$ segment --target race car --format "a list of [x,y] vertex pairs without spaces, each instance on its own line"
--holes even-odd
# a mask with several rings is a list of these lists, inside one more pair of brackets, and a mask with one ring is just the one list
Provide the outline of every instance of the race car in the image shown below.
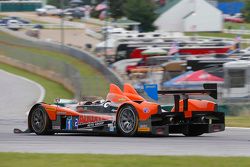
[[186,136],[198,136],[204,133],[209,133],[223,131],[225,128],[224,117],[224,113],[217,111],[217,104],[211,101],[195,99],[190,99],[188,95],[207,94],[216,99],[217,97],[217,86],[210,84],[204,84],[204,90],[182,90],[158,91],[159,94],[164,94],[173,95],[175,103],[172,109],[167,110],[166,107],[160,105],[154,102],[150,102],[141,97],[137,92],[130,84],[124,84],[124,88],[123,91],[117,86],[111,83],[109,92],[107,95],[106,100],[90,101],[83,101],[79,102],[70,100],[67,101],[58,99],[54,104],[39,103],[34,105],[31,109],[28,116],[28,132],[32,133],[33,132],[39,135],[51,135],[57,133],[80,133],[85,132],[118,134],[124,136],[134,136],[140,134],[162,135],[167,136],[170,134],[180,133]]

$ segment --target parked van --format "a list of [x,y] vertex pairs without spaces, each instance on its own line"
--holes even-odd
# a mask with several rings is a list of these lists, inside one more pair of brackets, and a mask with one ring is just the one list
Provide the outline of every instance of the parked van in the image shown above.
[[225,99],[230,98],[246,98],[250,97],[250,61],[242,60],[238,60],[240,61],[234,61],[226,63],[223,65],[224,71],[224,85],[223,96]]

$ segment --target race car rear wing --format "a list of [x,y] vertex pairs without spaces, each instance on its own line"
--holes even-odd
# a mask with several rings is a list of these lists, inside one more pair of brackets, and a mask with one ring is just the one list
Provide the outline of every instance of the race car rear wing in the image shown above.
[[165,95],[193,95],[206,94],[215,99],[217,99],[217,84],[205,84],[203,85],[204,89],[202,90],[162,90],[158,91],[158,94]]
[[183,102],[183,110],[186,111],[188,110],[188,105],[189,95],[201,95],[206,94],[215,99],[217,99],[217,84],[205,84],[203,85],[204,89],[200,90],[163,90],[157,91],[157,85],[153,84],[147,84],[149,85],[144,85],[144,90],[148,95],[148,96],[157,101],[158,99],[158,94],[165,95],[172,95],[174,96],[175,110],[177,113],[179,110],[179,103],[182,96]]
[[158,91],[158,94],[167,95],[173,95],[174,97],[175,108],[175,112],[179,112],[179,107],[180,97],[183,96],[183,111],[187,111],[188,109],[188,102],[189,96],[187,95],[195,95],[206,94],[215,99],[217,99],[217,84],[205,84],[203,85],[204,89],[202,90],[166,90]]

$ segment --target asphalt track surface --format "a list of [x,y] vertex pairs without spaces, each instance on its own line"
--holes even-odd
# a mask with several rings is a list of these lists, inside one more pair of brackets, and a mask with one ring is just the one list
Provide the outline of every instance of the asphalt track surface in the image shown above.
[[32,104],[38,100],[41,95],[40,87],[36,84],[1,71],[0,72],[0,112],[1,116],[0,123],[0,152],[24,152],[47,153],[82,153],[105,154],[133,154],[156,155],[191,155],[214,156],[250,156],[250,129],[232,128],[228,128],[223,132],[211,134],[206,134],[199,137],[185,137],[181,135],[172,135],[168,137],[121,137],[106,135],[76,134],[57,134],[53,136],[38,136],[34,134],[13,134],[13,128],[18,128],[25,129],[26,127],[25,113]]
[[0,112],[1,116],[0,120],[5,120],[18,119],[23,120],[27,117],[25,117],[25,112],[33,105],[38,101],[42,100],[44,95],[44,89],[38,84],[32,81],[10,73],[4,71],[0,69]]

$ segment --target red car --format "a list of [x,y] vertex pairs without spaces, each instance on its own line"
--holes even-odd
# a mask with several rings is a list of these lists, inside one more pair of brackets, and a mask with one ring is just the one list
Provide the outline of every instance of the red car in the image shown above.
[[244,19],[242,18],[231,17],[227,17],[223,19],[225,20],[223,21],[227,22],[240,23],[244,23]]

